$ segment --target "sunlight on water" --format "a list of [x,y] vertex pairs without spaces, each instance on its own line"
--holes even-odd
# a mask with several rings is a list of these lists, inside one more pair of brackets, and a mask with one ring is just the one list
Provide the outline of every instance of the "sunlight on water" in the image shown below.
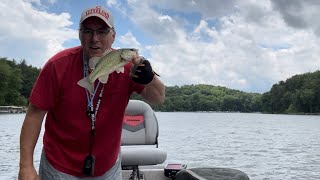
[[[261,114],[229,113],[170,113],[158,112],[157,115],[160,127],[159,144],[159,148],[167,150],[168,155],[166,163],[183,163],[188,165],[188,167],[225,167],[237,169],[243,171],[253,180],[293,179],[312,180],[320,179],[320,116],[267,115]],[[0,180],[6,180],[17,179],[19,159],[19,139],[21,127],[25,114],[0,114]],[[36,147],[35,158],[35,165],[38,169],[42,143],[42,137],[40,137]]]
[[[16,180],[17,178],[19,163],[19,144],[20,132],[21,128],[25,115],[26,114],[0,114],[0,157],[1,161],[0,162],[0,180]],[[42,141],[43,129],[41,135],[36,146],[34,158],[35,162],[34,165],[38,168],[40,161],[40,155],[42,148]]]

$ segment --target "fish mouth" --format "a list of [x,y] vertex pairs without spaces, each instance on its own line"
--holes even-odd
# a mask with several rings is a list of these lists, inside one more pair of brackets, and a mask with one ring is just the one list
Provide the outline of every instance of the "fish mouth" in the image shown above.
[[121,48],[121,50],[126,50],[138,52],[139,50],[135,48]]
[[137,51],[139,49],[131,48],[127,48],[132,51]]

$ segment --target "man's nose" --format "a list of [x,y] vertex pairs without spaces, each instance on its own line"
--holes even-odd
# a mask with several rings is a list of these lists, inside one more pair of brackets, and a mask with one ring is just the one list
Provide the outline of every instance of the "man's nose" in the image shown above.
[[92,34],[92,40],[94,41],[98,41],[99,39],[99,37],[97,31],[93,31]]

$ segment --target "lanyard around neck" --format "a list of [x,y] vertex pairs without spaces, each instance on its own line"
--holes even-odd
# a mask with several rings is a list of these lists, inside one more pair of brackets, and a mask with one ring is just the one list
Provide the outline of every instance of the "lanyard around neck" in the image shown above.
[[[87,114],[91,119],[91,137],[89,153],[91,154],[92,152],[93,143],[94,137],[95,125],[96,117],[101,101],[104,89],[104,86],[102,86],[102,87],[99,94],[96,106],[96,107],[94,110],[93,102],[95,95],[100,84],[100,80],[97,85],[94,89],[94,93],[92,94],[89,93],[87,89],[86,88],[87,105]],[[88,65],[85,59],[85,56],[83,52],[83,76],[84,78],[89,75]]]

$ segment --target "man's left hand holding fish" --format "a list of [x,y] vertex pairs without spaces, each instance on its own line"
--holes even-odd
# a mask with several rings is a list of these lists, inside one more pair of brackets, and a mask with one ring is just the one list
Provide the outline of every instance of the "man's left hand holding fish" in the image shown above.
[[165,89],[164,84],[160,81],[158,77],[159,75],[155,72],[154,72],[150,63],[148,60],[141,56],[136,56],[132,61],[132,63],[130,71],[130,76],[133,81],[140,84],[144,84],[145,88],[144,89],[140,95],[146,99],[151,103],[156,104],[158,104],[153,102],[159,102],[163,103],[165,98],[164,93]]

